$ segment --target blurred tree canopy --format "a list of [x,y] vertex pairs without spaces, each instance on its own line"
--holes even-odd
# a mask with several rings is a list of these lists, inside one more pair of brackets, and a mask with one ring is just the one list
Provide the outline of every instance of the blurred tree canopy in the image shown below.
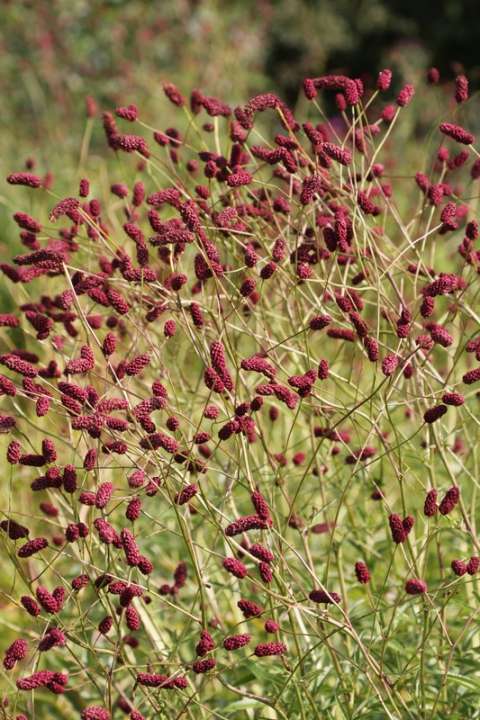
[[332,2],[321,0],[295,0],[291,2],[272,2],[272,20],[265,57],[265,73],[289,100],[293,100],[298,90],[298,78],[318,74],[326,70],[345,70],[359,76],[363,74],[376,74],[383,66],[398,62],[403,66],[407,58],[399,59],[402,54],[413,53],[412,62],[421,57],[423,64],[438,66],[443,74],[451,76],[460,71],[466,71],[474,81],[479,76],[479,57],[476,49],[480,40],[477,0],[439,0],[435,3],[412,0],[336,0]]

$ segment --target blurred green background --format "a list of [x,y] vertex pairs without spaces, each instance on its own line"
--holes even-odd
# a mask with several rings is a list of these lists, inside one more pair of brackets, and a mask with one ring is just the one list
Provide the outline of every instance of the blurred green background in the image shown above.
[[[2,100],[0,115],[0,176],[23,169],[27,158],[34,157],[38,174],[53,172],[56,192],[70,192],[77,181],[79,155],[85,126],[85,97],[92,95],[102,110],[133,102],[141,108],[142,119],[161,130],[173,123],[174,111],[162,94],[162,81],[176,82],[186,95],[195,86],[234,105],[245,101],[250,95],[272,89],[295,107],[303,78],[334,70],[361,76],[375,75],[382,66],[394,68],[395,91],[405,79],[415,82],[430,64],[438,65],[444,78],[453,78],[457,72],[468,72],[473,92],[479,84],[480,62],[476,49],[480,38],[477,0],[440,0],[436,3],[407,0],[1,0],[0,5],[0,88]],[[18,209],[19,193],[2,182],[0,186],[0,222],[3,229],[0,245],[16,243],[17,230],[11,220],[12,208]],[[106,151],[100,122],[94,123],[91,154],[105,157]]]
[[467,70],[475,86],[479,72],[478,41],[480,37],[477,0],[440,0],[436,3],[411,0],[131,0],[2,0],[0,12],[0,87],[2,94],[2,156],[8,150],[48,149],[51,142],[70,140],[78,144],[74,128],[82,120],[84,97],[92,94],[103,108],[119,103],[135,102],[154,114],[161,82],[167,78],[187,89],[199,85],[207,93],[223,95],[231,103],[243,101],[251,93],[272,89],[295,105],[302,77],[334,69],[354,72],[356,76],[377,72],[380,66],[437,65],[445,76]]
[[[416,137],[423,137],[442,118],[444,97],[424,86],[425,69],[435,64],[446,81],[462,71],[468,75],[473,94],[480,85],[478,0],[439,0],[435,3],[418,0],[0,0],[0,253],[8,257],[22,250],[17,226],[11,218],[14,211],[21,210],[43,219],[54,202],[51,196],[9,186],[3,179],[9,173],[25,169],[27,158],[33,158],[37,174],[53,173],[52,190],[60,197],[73,194],[83,173],[91,179],[96,196],[107,198],[111,182],[131,181],[136,171],[131,159],[108,153],[100,118],[86,126],[85,99],[93,96],[100,111],[135,102],[139,106],[141,120],[161,131],[178,122],[178,110],[165,99],[162,82],[173,81],[187,97],[194,87],[236,106],[256,93],[274,90],[294,108],[303,99],[299,115],[307,110],[301,89],[303,78],[333,71],[374,79],[381,68],[390,67],[395,72],[391,98],[406,80],[421,89],[399,129],[404,149],[401,160],[406,167],[412,159],[421,167]],[[3,312],[12,307],[11,283],[2,282],[0,288]],[[92,133],[86,166],[80,163],[86,130]],[[331,96],[321,97],[328,112],[337,113]],[[468,126],[475,130],[480,122],[471,107]]]

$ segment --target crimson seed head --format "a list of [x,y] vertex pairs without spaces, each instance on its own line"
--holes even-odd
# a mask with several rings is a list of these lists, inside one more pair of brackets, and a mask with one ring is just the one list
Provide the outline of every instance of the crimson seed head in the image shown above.
[[452,486],[447,492],[440,504],[439,510],[442,515],[446,515],[450,513],[454,508],[458,504],[460,496],[460,490],[458,486]]
[[269,526],[268,522],[264,520],[257,515],[251,515],[242,517],[229,524],[225,530],[225,534],[230,537],[246,532],[253,529],[265,529]]
[[480,380],[480,367],[479,367],[464,374],[462,379],[465,384],[472,384]]
[[240,609],[246,619],[247,619],[261,615],[263,612],[263,608],[259,605],[253,601],[242,599],[237,602],[238,609]]
[[142,574],[146,576],[150,575],[153,571],[154,567],[152,562],[145,556],[141,554],[140,559],[137,567]]
[[415,90],[412,84],[406,84],[403,88],[399,93],[397,97],[397,105],[400,107],[404,107],[408,105],[411,101],[415,93]]
[[4,365],[11,370],[25,377],[32,378],[36,376],[38,372],[36,368],[29,362],[16,355],[10,354],[5,354],[0,356],[0,363]]
[[164,334],[166,338],[169,338],[174,336],[176,332],[176,324],[174,320],[170,319],[171,320],[167,320],[164,326]]
[[141,556],[136,542],[134,537],[130,530],[124,528],[121,532],[120,536],[123,548],[128,565],[132,566],[136,566],[140,561]]
[[313,99],[317,94],[317,89],[324,89],[337,91],[339,90],[343,92],[349,105],[354,105],[359,101],[360,97],[359,89],[355,81],[343,75],[326,75],[317,78],[304,80],[304,88],[305,94],[308,99]]
[[100,634],[105,635],[107,635],[111,629],[113,625],[113,618],[110,616],[105,616],[100,622],[98,626],[98,630]]
[[[476,180],[480,178],[480,158],[477,158],[473,164],[470,171],[471,179]],[[467,236],[468,238],[468,233]]]
[[371,362],[376,362],[377,358],[378,360],[379,348],[378,343],[376,339],[368,335],[364,340],[364,346],[367,352],[368,357]]
[[62,647],[65,645],[66,639],[64,634],[59,628],[53,627],[47,630],[44,636],[38,645],[38,649],[42,652],[47,651],[54,647]]
[[254,278],[248,278],[244,280],[239,289],[240,294],[244,297],[249,297],[254,293],[256,286],[256,282]]
[[447,405],[460,406],[464,404],[465,400],[464,396],[459,393],[453,392],[449,393],[444,393],[442,397],[442,402]]
[[19,548],[17,553],[18,557],[23,558],[27,558],[35,554],[48,546],[48,539],[40,537],[31,540],[26,543]]
[[42,586],[38,586],[36,590],[36,597],[38,601],[45,611],[51,614],[57,613],[59,609],[59,604],[53,594],[51,594],[46,588]]
[[13,215],[13,218],[19,227],[23,228],[28,231],[32,233],[40,233],[42,226],[35,219],[25,213],[18,212]]
[[117,116],[130,122],[132,122],[136,120],[138,116],[138,108],[132,104],[127,106],[116,108],[115,113]]
[[125,369],[126,374],[132,376],[136,376],[140,374],[149,364],[151,359],[149,354],[145,353],[136,357],[128,363],[126,364]]
[[366,564],[362,562],[357,562],[355,565],[355,573],[358,581],[362,584],[367,584],[370,580],[370,574],[368,568]]
[[108,710],[100,706],[90,705],[83,710],[81,714],[81,720],[111,720],[111,716]]
[[203,314],[199,304],[194,302],[190,303],[190,312],[194,325],[199,328],[204,326],[204,322]]
[[79,195],[84,198],[88,197],[90,190],[90,185],[88,179],[84,178],[83,177],[80,181],[79,186]]
[[320,380],[325,380],[328,378],[329,374],[329,365],[327,360],[323,359],[319,362],[318,368],[317,375]]
[[448,347],[453,344],[453,338],[442,326],[432,323],[425,326],[429,329],[432,339],[438,344],[444,347]]
[[175,105],[179,107],[183,106],[185,103],[185,98],[181,94],[176,86],[172,83],[167,83],[167,82],[163,84],[163,89],[165,94],[170,101]]
[[[50,671],[42,670],[44,671],[39,671],[27,677],[17,680],[16,684],[18,689],[23,690],[31,690],[42,687],[47,687],[56,680],[58,681],[60,674]],[[63,676],[64,684],[66,683],[66,676]]]
[[167,689],[182,689],[186,688],[188,684],[187,679],[183,676],[170,677],[162,674],[142,673],[137,673],[137,683],[147,687],[153,687]]
[[10,443],[7,449],[7,461],[11,464],[16,464],[19,462],[21,455],[21,447],[19,442],[14,440],[10,442]]
[[315,589],[309,593],[309,597],[312,601],[316,603],[333,604],[341,604],[341,596],[334,592],[329,592],[319,589]]
[[225,569],[236,577],[240,579],[244,578],[248,573],[248,571],[244,564],[239,560],[235,558],[225,558],[223,561],[223,566]]
[[10,539],[15,540],[23,538],[28,537],[29,533],[29,529],[25,527],[10,519],[8,520],[4,520],[0,522],[0,527],[3,531],[7,533]]
[[137,611],[133,605],[129,605],[126,610],[126,623],[129,630],[134,631],[138,631],[141,627],[141,622],[140,617]]
[[272,634],[278,632],[279,628],[280,630],[280,625],[273,620],[269,619],[265,621],[264,626],[265,631]]
[[403,521],[398,514],[391,514],[389,517],[389,523],[391,531],[393,541],[398,544],[403,543],[406,539],[408,533],[413,525],[413,518],[407,516]]
[[437,490],[433,488],[427,494],[425,499],[424,508],[424,515],[428,517],[432,517],[436,514],[438,510],[437,499],[437,494],[438,496]]
[[273,553],[269,550],[263,546],[259,544],[253,544],[246,548],[249,553],[258,559],[266,563],[269,563],[273,561],[274,557]]
[[446,405],[441,404],[427,410],[424,414],[424,419],[425,423],[429,424],[433,423],[442,417],[446,413],[448,409]]
[[88,450],[84,458],[83,466],[85,470],[90,471],[94,469],[96,464],[97,458],[97,452],[95,448],[90,448],[92,449]]
[[259,490],[255,490],[251,495],[251,500],[253,504],[258,516],[263,520],[268,522],[270,519],[270,511],[267,503],[265,499]]
[[28,644],[26,640],[22,639],[17,639],[6,649],[3,663],[6,670],[10,670],[15,666],[16,662],[23,660],[26,656],[28,651]]
[[260,562],[259,567],[259,572],[262,579],[264,583],[268,584],[272,582],[273,576],[273,572],[271,567],[268,563],[264,562]]
[[321,145],[321,149],[327,156],[345,166],[349,165],[352,160],[352,156],[349,150],[345,148],[341,148],[331,143],[324,143]]
[[34,599],[29,596],[21,596],[20,601],[23,606],[32,617],[36,617],[40,614],[41,610],[39,606]]
[[382,363],[382,370],[383,374],[387,377],[393,374],[398,366],[399,360],[398,356],[393,353],[386,355]]
[[66,591],[63,586],[59,586],[53,589],[52,595],[55,600],[57,604],[57,613],[63,608],[63,606],[65,599]]
[[402,524],[403,528],[406,535],[410,532],[413,527],[415,523],[413,516],[407,516],[403,519]]
[[363,319],[358,312],[352,311],[349,315],[350,320],[354,326],[358,336],[361,338],[365,338],[368,334],[368,325]]
[[79,539],[80,535],[80,529],[76,523],[70,523],[65,530],[65,539],[69,542],[75,542]]
[[418,595],[427,592],[427,584],[422,579],[410,579],[406,582],[405,587],[407,594],[414,595]]
[[41,178],[36,175],[29,173],[23,172],[8,174],[7,181],[8,183],[14,185],[22,185],[27,186],[33,188],[37,188],[41,187]]
[[225,650],[230,651],[234,651],[249,644],[251,640],[251,635],[247,634],[240,634],[238,635],[230,636],[224,639],[223,644]]
[[175,501],[178,505],[182,505],[188,503],[198,492],[198,486],[194,484],[189,484],[183,488],[180,492],[175,495]]
[[104,509],[107,505],[113,493],[114,489],[112,483],[108,482],[103,482],[99,487],[96,493],[95,500],[95,506],[99,509]]
[[480,557],[476,556],[472,556],[467,564],[467,571],[469,575],[473,575],[477,573],[480,569]]
[[204,629],[201,633],[199,642],[196,647],[196,655],[202,657],[215,648],[215,643],[213,639],[208,631]]
[[262,657],[278,655],[284,655],[287,651],[287,647],[284,643],[278,642],[269,642],[267,643],[261,643],[257,645],[254,651],[254,655],[258,657]]
[[451,567],[456,576],[462,576],[467,573],[467,563],[461,560],[453,560],[451,564]]
[[455,80],[455,99],[458,104],[460,104],[467,101],[469,96],[469,83],[467,77],[464,75],[458,75]]
[[0,313],[0,327],[18,327],[19,323],[18,318],[14,315],[10,313]]
[[388,90],[390,86],[392,77],[392,72],[389,68],[384,70],[380,71],[378,76],[377,83],[377,87],[382,93]]
[[130,720],[145,720],[144,716],[139,712],[136,710],[132,710],[130,713],[129,718],[130,716]]
[[462,144],[469,145],[475,143],[475,138],[473,134],[466,130],[461,126],[446,122],[440,124],[439,128],[441,132],[445,135],[458,142]]
[[175,569],[174,574],[175,588],[178,589],[184,586],[186,582],[187,578],[187,566],[185,562],[180,562]]
[[202,674],[207,672],[213,669],[216,665],[216,660],[213,658],[205,658],[207,659],[199,660],[195,661],[192,665],[192,670],[198,674]]
[[65,492],[70,493],[76,492],[77,484],[77,477],[75,468],[71,465],[67,465],[64,469],[63,474],[63,485]]
[[136,488],[140,487],[144,484],[145,478],[145,473],[141,470],[135,470],[128,478],[128,485],[132,488]]
[[305,78],[303,82],[303,87],[306,98],[310,100],[314,99],[317,95],[317,91],[313,80],[309,78]]
[[179,419],[174,416],[172,416],[167,419],[166,424],[167,428],[172,432],[174,432],[179,429],[180,424]]
[[133,522],[139,518],[141,513],[142,503],[140,498],[134,498],[128,503],[125,515],[126,515],[127,519]]

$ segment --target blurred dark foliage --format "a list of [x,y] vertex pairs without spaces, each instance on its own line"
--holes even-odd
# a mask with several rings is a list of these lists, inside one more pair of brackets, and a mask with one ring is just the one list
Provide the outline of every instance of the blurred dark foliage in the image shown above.
[[380,68],[415,50],[414,54],[420,56],[426,65],[436,65],[444,76],[450,78],[459,72],[466,72],[475,83],[480,75],[480,61],[477,49],[480,43],[479,0],[440,0],[433,2],[422,0],[337,0],[333,2],[322,0],[298,0],[293,2],[272,3],[274,9],[265,60],[265,73],[290,103],[295,100],[298,90],[298,78],[318,74],[323,71],[343,70],[359,76],[376,74]]

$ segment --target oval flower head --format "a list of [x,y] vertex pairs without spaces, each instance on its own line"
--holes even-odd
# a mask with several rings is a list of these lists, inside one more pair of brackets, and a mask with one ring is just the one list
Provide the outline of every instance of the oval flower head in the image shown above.
[[405,589],[408,595],[420,595],[426,593],[428,588],[426,582],[420,579],[414,578],[408,580],[405,585]]

